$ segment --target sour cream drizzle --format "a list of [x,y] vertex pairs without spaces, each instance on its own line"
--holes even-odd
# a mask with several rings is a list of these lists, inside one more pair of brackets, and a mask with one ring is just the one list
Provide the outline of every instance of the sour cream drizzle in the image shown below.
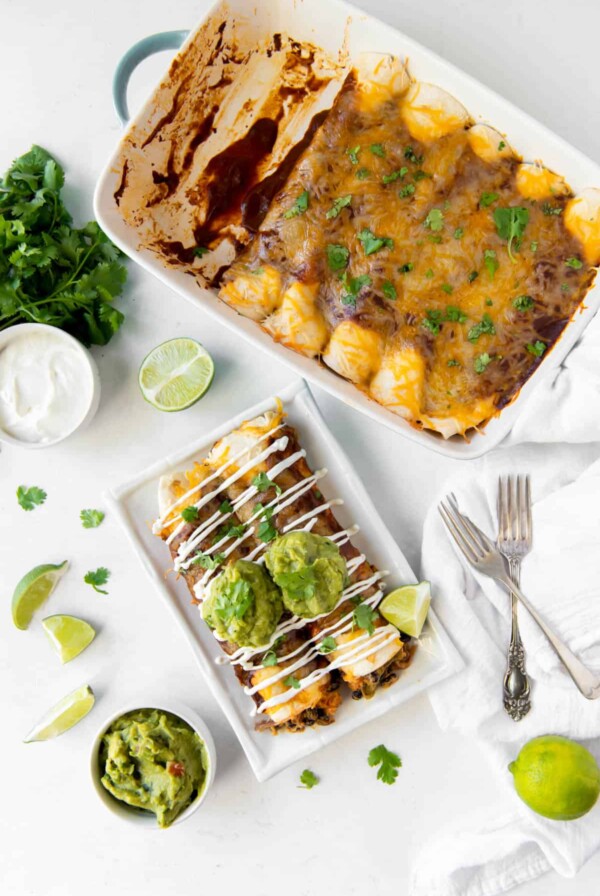
[[[371,635],[367,632],[336,648],[336,658],[299,680],[298,687],[292,687],[252,708],[251,716],[285,703],[335,669],[348,665],[349,661],[356,663],[398,639],[397,629],[389,624],[375,629]],[[376,572],[371,577],[346,587],[333,610],[311,618],[293,616],[277,626],[268,644],[257,648],[239,648],[232,655],[215,657],[216,664],[240,665],[245,671],[257,671],[267,668],[262,664],[252,664],[252,658],[269,650],[278,639],[332,613],[344,602],[360,595],[385,576],[388,572]],[[318,646],[326,636],[339,636],[354,628],[353,610],[305,641],[293,651],[277,658],[279,663],[298,657],[294,662],[278,670],[252,687],[244,687],[244,692],[250,696],[275,684],[318,657],[324,657]],[[253,523],[263,516],[268,507],[276,515],[312,488],[313,484],[327,474],[324,468],[290,487],[253,514],[244,524],[246,530],[225,548],[232,536],[226,535],[206,550],[207,555],[222,553],[225,559],[256,530]],[[196,558],[190,556],[199,543],[236,513],[241,507],[258,494],[258,489],[252,484],[233,502],[231,512],[216,511],[195,530],[189,538],[180,544],[174,566],[175,570],[188,569]],[[173,522],[172,513],[185,502],[187,507],[192,496],[218,478],[236,462],[284,425],[280,424],[266,432],[252,445],[240,451],[173,503],[153,525],[153,532],[158,533]],[[276,440],[223,481],[218,487],[203,495],[193,506],[200,509],[273,454],[286,449],[290,439],[285,436]],[[283,534],[290,531],[310,531],[316,523],[318,516],[329,508],[343,504],[342,499],[332,499],[294,519],[281,530]],[[269,469],[268,475],[273,482],[280,473],[307,455],[305,450],[299,450]],[[329,540],[342,547],[360,529],[355,525],[329,536]],[[193,589],[200,599],[218,569],[207,571]],[[263,564],[268,543],[261,543],[244,558]],[[348,575],[354,573],[366,559],[363,553],[347,562]],[[374,609],[382,599],[384,593],[380,590],[363,601]],[[166,540],[169,545],[186,525],[182,521]]]

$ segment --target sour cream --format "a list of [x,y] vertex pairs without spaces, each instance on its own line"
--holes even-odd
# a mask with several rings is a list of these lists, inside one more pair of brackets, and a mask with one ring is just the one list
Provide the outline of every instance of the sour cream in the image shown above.
[[93,412],[96,396],[96,386],[93,362],[83,347],[69,335],[53,327],[24,324],[4,332],[0,344],[0,429],[11,438],[34,447],[51,444],[69,435]]

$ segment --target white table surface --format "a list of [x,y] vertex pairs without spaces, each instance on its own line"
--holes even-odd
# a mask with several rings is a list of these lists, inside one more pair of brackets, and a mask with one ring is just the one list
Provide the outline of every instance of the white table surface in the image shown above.
[[[295,787],[304,762],[259,786],[221,712],[206,689],[187,646],[110,516],[98,530],[83,530],[78,517],[81,507],[103,507],[102,490],[292,380],[292,373],[231,336],[216,323],[130,263],[123,329],[107,348],[94,350],[104,387],[100,410],[89,430],[52,449],[32,453],[4,446],[0,455],[0,566],[5,606],[0,632],[2,810],[0,814],[0,891],[7,896],[98,896],[109,889],[118,896],[242,892],[254,896],[285,892],[291,896],[318,893],[375,895],[405,892],[413,855],[430,832],[467,821],[474,811],[493,804],[502,813],[509,801],[490,778],[475,743],[439,731],[425,695],[329,747],[308,762],[323,782],[310,793]],[[76,0],[2,0],[0,152],[1,169],[37,141],[58,156],[67,169],[66,200],[80,222],[91,217],[94,182],[120,134],[110,96],[111,75],[123,51],[147,33],[193,26],[208,5],[200,0],[105,0],[97,5]],[[600,60],[597,49],[600,7],[594,0],[505,0],[501,5],[483,0],[429,0],[428,4],[362,0],[358,4],[410,34],[518,104],[593,157],[600,158]],[[106,811],[91,789],[87,764],[90,741],[105,717],[130,698],[166,689],[201,712],[214,732],[219,756],[218,779],[203,809],[181,827],[157,833],[121,823]],[[317,390],[315,394],[331,426],[380,504],[382,516],[418,571],[422,524],[429,502],[459,462],[443,459],[396,436]],[[180,334],[201,339],[216,360],[217,374],[209,394],[193,409],[173,416],[161,414],[142,401],[136,383],[139,362],[154,344]],[[36,622],[26,634],[12,628],[7,605],[17,579],[34,564],[67,559],[72,567],[48,607],[51,612],[71,612],[90,620],[100,632],[92,646],[74,662],[62,668]],[[20,739],[34,721],[59,698],[86,681],[93,685],[98,704],[84,722],[57,741],[24,746]],[[591,896],[598,892],[599,855],[571,882],[552,875],[515,892],[529,896]],[[365,762],[368,750],[381,741],[401,754],[404,764],[395,787],[381,785]],[[167,65],[163,54],[143,64],[133,77],[129,100],[135,109]],[[49,493],[45,506],[26,514],[16,504],[15,491],[19,483],[42,486]],[[111,568],[108,597],[97,595],[81,578],[100,564]]]

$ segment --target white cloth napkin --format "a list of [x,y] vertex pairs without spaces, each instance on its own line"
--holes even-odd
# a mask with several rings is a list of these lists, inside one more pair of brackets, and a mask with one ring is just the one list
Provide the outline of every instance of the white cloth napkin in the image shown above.
[[[554,822],[535,815],[517,798],[507,766],[527,740],[540,734],[563,734],[584,743],[600,762],[600,701],[589,702],[579,694],[539,629],[522,608],[518,616],[532,685],[532,711],[517,724],[504,713],[500,691],[510,630],[510,605],[508,596],[488,578],[475,576],[463,565],[449,541],[435,505],[425,523],[421,577],[431,580],[436,611],[468,664],[464,670],[429,693],[440,727],[477,737],[502,787],[506,788],[514,810],[502,817],[488,809],[462,829],[455,820],[425,845],[414,866],[411,896],[496,896],[551,869],[571,877],[600,846],[600,803],[588,816],[573,822]],[[526,415],[502,447],[482,459],[466,464],[458,478],[443,490],[455,492],[462,509],[490,534],[496,534],[497,475],[527,471],[532,475],[534,548],[522,568],[522,590],[585,664],[600,674],[600,397],[600,320],[598,316],[554,378],[536,396]]]

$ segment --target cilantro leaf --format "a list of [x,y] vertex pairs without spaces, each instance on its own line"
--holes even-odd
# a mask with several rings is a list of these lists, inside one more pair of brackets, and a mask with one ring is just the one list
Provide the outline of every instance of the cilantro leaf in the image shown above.
[[527,295],[523,295],[516,297],[513,301],[513,305],[518,311],[523,312],[530,309],[534,306],[534,300],[531,296]]
[[489,313],[485,312],[482,317],[481,322],[470,328],[467,335],[468,340],[472,343],[476,343],[480,336],[484,334],[495,335],[496,331],[493,321]]
[[342,270],[346,268],[349,262],[350,252],[345,246],[337,244],[328,244],[326,248],[326,255],[329,268],[333,272]]
[[497,260],[496,252],[494,250],[490,250],[486,249],[484,252],[484,263],[489,275],[491,281],[494,279],[495,274],[499,267],[499,263]]
[[291,602],[307,601],[314,597],[316,590],[317,582],[315,570],[312,566],[309,566],[294,570],[278,573],[276,582],[279,588],[285,592]]
[[277,653],[273,650],[268,650],[264,655],[262,659],[262,665],[265,667],[269,667],[273,666],[277,664]]
[[423,155],[416,155],[412,146],[407,146],[404,151],[404,155],[408,160],[414,164],[419,165],[422,163],[424,158]]
[[397,299],[397,291],[395,285],[389,280],[385,280],[382,284],[382,292],[386,298],[393,301]]
[[270,520],[266,519],[259,524],[257,531],[257,536],[262,542],[267,543],[273,540],[277,537],[278,533],[272,522]]
[[349,156],[352,164],[354,165],[358,164],[358,155],[361,149],[360,145],[353,148],[346,149],[346,152]]
[[422,322],[422,326],[429,330],[429,331],[435,335],[439,333],[443,319],[442,311],[434,309],[428,309],[426,312],[426,317]]
[[219,508],[219,512],[222,514],[233,513],[233,506],[230,501],[226,499],[220,504]]
[[199,508],[194,505],[190,505],[182,510],[181,515],[182,519],[187,523],[193,523],[198,519],[199,515]]
[[401,168],[394,171],[389,174],[382,176],[382,183],[387,184],[397,181],[395,180],[402,179],[408,173],[408,169],[406,166],[402,166]]
[[105,517],[104,512],[96,509],[85,509],[80,512],[80,517],[83,527],[88,529],[97,527],[101,524]]
[[486,352],[481,354],[475,358],[474,363],[474,369],[477,374],[482,374],[490,363],[495,359]]
[[214,602],[214,608],[213,612],[227,625],[231,622],[233,618],[242,619],[254,601],[253,593],[249,583],[245,580],[229,581],[224,587],[219,589],[217,596]]
[[386,158],[386,153],[384,148],[381,143],[375,143],[370,145],[370,150],[372,154],[378,157],[382,158]]
[[272,480],[269,477],[266,472],[259,472],[253,479],[251,484],[256,488],[259,493],[263,493],[271,487],[274,487],[277,497],[281,494],[282,490],[280,486]]
[[413,270],[414,266],[413,262],[408,262],[398,267],[398,271],[401,273],[405,274]]
[[454,322],[464,323],[467,319],[467,316],[458,306],[448,305],[446,309],[446,320]]
[[415,193],[415,188],[414,184],[407,184],[401,188],[398,192],[399,198],[407,198]]
[[565,261],[566,266],[572,269],[577,270],[582,269],[583,265],[582,261],[578,258],[573,256],[569,258]]
[[337,649],[337,643],[335,639],[331,636],[326,636],[318,645],[319,652],[323,654],[327,654]]
[[346,272],[341,282],[347,291],[341,295],[341,300],[342,304],[356,307],[356,300],[363,287],[372,285],[372,280],[370,276],[366,274],[353,278],[348,278]]
[[442,283],[441,288],[446,294],[450,295],[453,293],[454,289],[452,285],[447,283]]
[[453,234],[454,239],[458,239],[457,240],[461,239],[464,234],[464,228],[460,227],[456,228]]
[[480,207],[484,208],[488,207],[492,204],[499,199],[499,194],[495,192],[483,192],[480,198],[479,203]]
[[528,352],[536,357],[541,357],[545,352],[547,347],[545,343],[537,339],[533,344],[528,343],[526,347]]
[[309,192],[305,189],[296,199],[294,203],[284,214],[284,218],[289,219],[296,217],[306,212],[309,206]]
[[429,228],[432,232],[441,231],[443,227],[443,222],[444,218],[442,210],[438,208],[432,208],[428,213],[423,223],[423,227]]
[[477,279],[479,275],[478,271],[474,270],[475,271],[471,271],[468,277],[469,284],[473,282]]
[[356,176],[359,180],[363,180],[367,178],[369,176],[370,172],[366,167],[362,167],[356,171]]
[[389,785],[393,784],[396,780],[398,773],[398,768],[402,766],[401,758],[396,754],[390,751],[382,744],[371,749],[368,755],[368,764],[372,767],[379,766],[377,774],[377,779]]
[[319,779],[313,772],[308,769],[304,769],[300,776],[301,785],[299,785],[300,788],[311,789],[319,783]]
[[34,509],[34,507],[44,503],[47,497],[47,493],[42,489],[35,486],[27,488],[28,487],[22,485],[18,487],[16,494],[19,505],[26,511],[30,511]]
[[208,254],[209,250],[208,248],[202,246],[198,246],[194,248],[193,252],[194,256],[202,258],[205,254]]
[[502,239],[507,240],[507,248],[510,259],[515,263],[515,259],[512,250],[513,244],[516,250],[519,250],[526,227],[529,221],[529,213],[528,209],[516,206],[510,207],[499,207],[494,210],[493,217],[495,223],[498,236]]
[[394,244],[392,239],[388,237],[377,237],[370,229],[366,228],[357,234],[357,238],[362,244],[365,255],[370,255],[375,253],[384,248],[393,248]]
[[336,218],[340,213],[342,209],[350,205],[352,200],[352,195],[350,194],[335,199],[332,206],[326,214],[326,219]]
[[287,687],[296,689],[300,688],[300,682],[294,675],[290,675],[283,679],[283,684]]
[[109,593],[98,586],[106,584],[110,575],[110,571],[104,567],[100,567],[94,571],[88,571],[84,577],[84,583],[91,585],[96,592],[105,595]]
[[225,555],[222,553],[216,553],[212,555],[200,552],[201,553],[196,554],[192,560],[192,564],[200,566],[202,568],[209,570],[213,570],[225,561]]
[[553,206],[548,202],[544,202],[542,205],[542,211],[545,216],[560,216],[563,210],[562,206]]
[[354,627],[362,629],[367,631],[370,636],[374,633],[374,622],[378,617],[378,613],[374,610],[368,604],[363,602],[358,605],[353,612],[352,618]]

